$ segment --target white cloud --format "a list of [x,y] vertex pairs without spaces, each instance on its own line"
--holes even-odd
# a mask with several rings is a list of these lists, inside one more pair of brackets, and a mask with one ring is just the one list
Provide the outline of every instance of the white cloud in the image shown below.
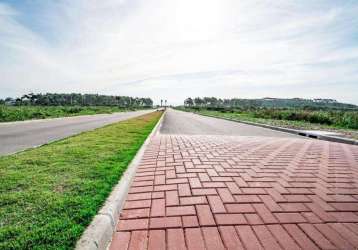
[[358,35],[358,4],[345,5],[331,1],[274,1],[198,0],[146,0],[118,1],[80,0],[76,1],[64,0],[41,5],[33,16],[37,24],[42,24],[41,31],[34,29],[31,23],[20,22],[19,17],[29,15],[8,4],[0,4],[0,96],[19,95],[29,91],[95,92],[144,96],[149,96],[157,100],[163,98],[179,104],[187,96],[219,95],[223,97],[252,97],[273,96],[330,97],[345,101],[358,103],[357,84],[358,44],[353,41]]

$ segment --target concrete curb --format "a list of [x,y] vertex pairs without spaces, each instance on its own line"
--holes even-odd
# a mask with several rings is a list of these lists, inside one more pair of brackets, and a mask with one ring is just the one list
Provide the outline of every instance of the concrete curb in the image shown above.
[[230,121],[237,122],[245,124],[250,125],[266,128],[283,132],[294,134],[301,136],[322,140],[334,142],[343,143],[353,145],[358,145],[358,141],[353,139],[344,138],[333,136],[321,135],[313,133],[311,133],[307,131],[302,131],[288,128],[280,127],[269,125],[251,122],[246,121],[242,121],[233,119],[215,116],[211,115],[201,114],[194,112],[192,113],[196,114],[214,118],[222,119]]
[[120,179],[118,183],[114,188],[103,206],[77,242],[76,247],[77,250],[91,250],[106,249],[110,242],[118,221],[120,213],[138,166],[143,155],[152,137],[157,134],[161,126],[165,112],[163,114],[133,159]]

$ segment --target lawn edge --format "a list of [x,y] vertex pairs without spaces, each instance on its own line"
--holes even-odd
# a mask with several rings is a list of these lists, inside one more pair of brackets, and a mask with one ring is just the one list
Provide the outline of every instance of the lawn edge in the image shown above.
[[186,111],[184,112],[189,112],[200,115],[215,118],[231,121],[259,127],[261,127],[282,132],[284,132],[314,139],[329,141],[334,142],[343,143],[353,145],[358,145],[358,141],[353,139],[343,138],[334,136],[320,135],[308,132],[308,131],[303,130],[299,130],[287,128],[276,126],[258,123],[233,119],[217,116],[197,113],[197,112]]
[[119,215],[121,211],[138,166],[142,157],[150,142],[151,138],[158,133],[162,123],[165,112],[164,112],[157,123],[127,167],[126,171],[124,172],[119,181],[114,187],[112,191],[106,200],[103,206],[92,220],[90,224],[86,229],[78,241],[77,241],[75,249],[80,250],[103,249],[107,248],[111,240],[117,224],[119,220]]

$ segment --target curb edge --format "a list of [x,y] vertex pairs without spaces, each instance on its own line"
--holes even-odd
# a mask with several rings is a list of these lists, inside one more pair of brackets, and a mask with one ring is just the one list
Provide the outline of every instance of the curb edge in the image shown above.
[[134,176],[141,159],[152,138],[157,134],[160,129],[165,113],[165,111],[159,120],[138,151],[119,180],[106,200],[103,206],[95,216],[78,241],[77,241],[75,249],[78,250],[89,250],[106,249],[111,241],[114,232],[119,219],[119,215],[121,211]]

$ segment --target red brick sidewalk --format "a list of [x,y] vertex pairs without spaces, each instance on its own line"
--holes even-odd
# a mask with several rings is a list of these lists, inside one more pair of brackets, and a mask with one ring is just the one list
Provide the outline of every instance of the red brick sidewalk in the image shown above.
[[115,234],[110,249],[196,249],[315,249],[356,249],[358,245],[358,147],[322,141],[286,138],[258,138],[214,136],[176,136],[156,136],[145,154],[129,193]]

